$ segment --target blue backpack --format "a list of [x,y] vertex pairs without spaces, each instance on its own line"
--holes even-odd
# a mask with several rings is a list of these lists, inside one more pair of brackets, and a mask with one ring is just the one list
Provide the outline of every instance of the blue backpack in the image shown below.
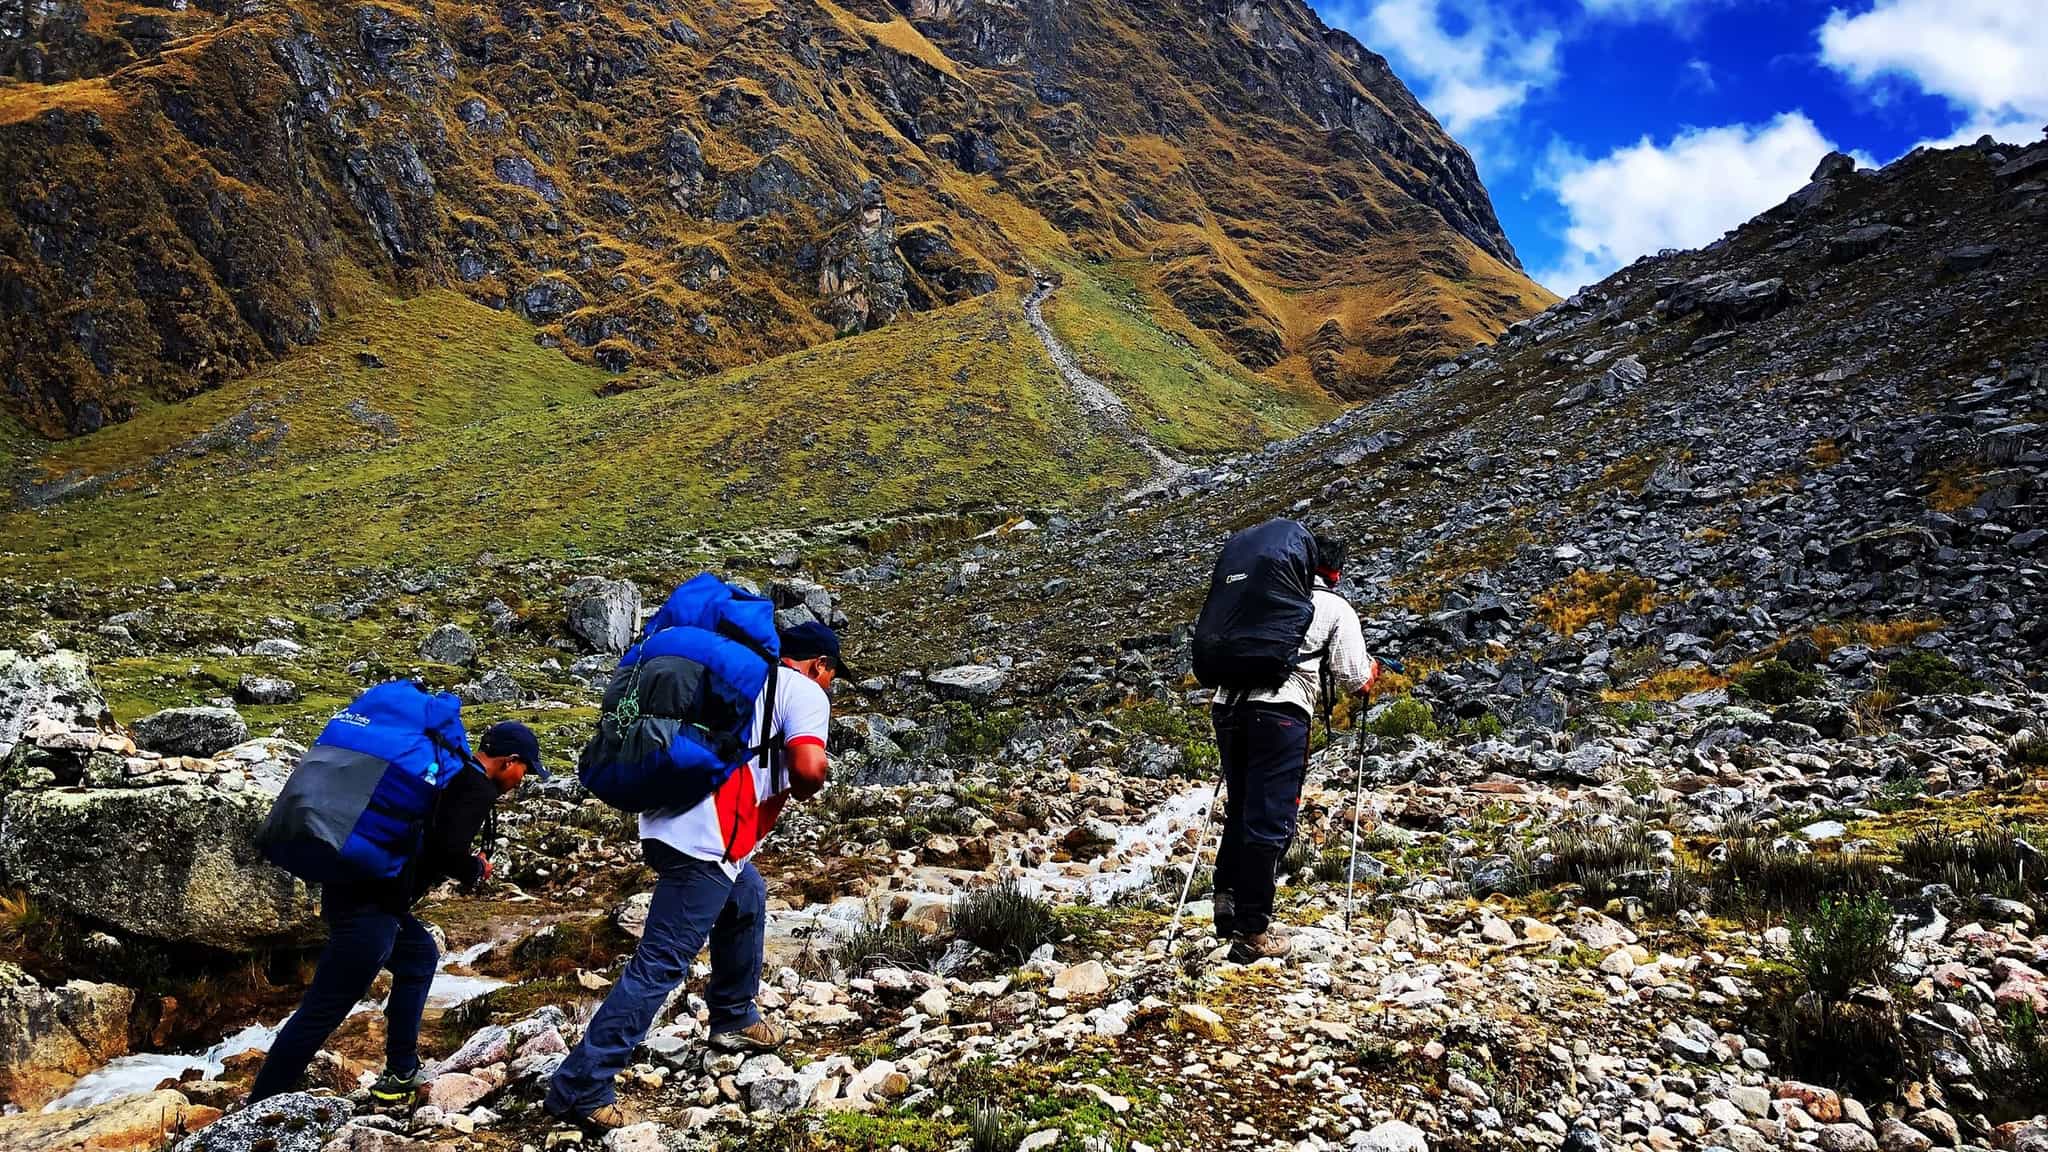
[[579,758],[579,778],[588,792],[628,813],[660,808],[690,808],[715,792],[738,769],[766,748],[750,746],[757,701],[767,687],[772,702],[773,682],[780,660],[773,605],[767,598],[735,589],[706,572],[678,587],[647,625],[641,641],[624,654],[604,696],[600,725]]
[[413,681],[392,681],[373,687],[332,718],[285,783],[259,834],[259,845],[268,860],[310,883],[398,878],[420,848],[427,823],[443,790],[466,766],[475,765],[461,721],[459,699],[451,693],[430,694]]

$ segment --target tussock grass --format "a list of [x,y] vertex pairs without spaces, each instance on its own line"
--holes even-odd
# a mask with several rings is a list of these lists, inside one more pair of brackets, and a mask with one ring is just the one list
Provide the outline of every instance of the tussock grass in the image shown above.
[[1625,570],[1596,572],[1580,569],[1554,587],[1533,597],[1532,602],[1539,619],[1554,632],[1563,636],[1574,636],[1596,620],[1613,627],[1623,615],[1644,615],[1654,610],[1656,603],[1656,581]]
[[956,937],[969,941],[1011,963],[1023,963],[1040,946],[1059,938],[1059,926],[1050,903],[1025,893],[1013,879],[969,891],[956,898],[951,910],[951,928]]

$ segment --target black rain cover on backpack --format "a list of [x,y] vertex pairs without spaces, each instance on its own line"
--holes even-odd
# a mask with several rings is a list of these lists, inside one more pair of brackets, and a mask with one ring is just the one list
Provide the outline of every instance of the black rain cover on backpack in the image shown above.
[[1293,520],[1277,518],[1236,533],[1225,543],[1212,575],[1210,587],[1193,638],[1193,669],[1202,686],[1238,693],[1271,691],[1280,687],[1293,670],[1314,615],[1313,537],[1306,527]]

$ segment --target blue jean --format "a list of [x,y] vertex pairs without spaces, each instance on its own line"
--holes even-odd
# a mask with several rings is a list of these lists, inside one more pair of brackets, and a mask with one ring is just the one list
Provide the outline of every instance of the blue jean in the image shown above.
[[751,863],[744,865],[737,878],[729,878],[720,863],[692,858],[658,841],[646,840],[642,851],[658,876],[642,941],[581,1039],[552,1078],[544,1107],[558,1116],[584,1116],[615,1101],[615,1077],[627,1065],[670,993],[688,977],[689,965],[709,938],[712,972],[705,992],[712,1034],[745,1029],[761,1019],[755,1005],[763,962],[766,922],[766,885]]
[[1248,937],[1267,931],[1273,909],[1278,866],[1296,834],[1300,796],[1309,754],[1310,719],[1298,710],[1282,705],[1242,704],[1214,708],[1213,716],[1225,791],[1225,819],[1215,867],[1215,890],[1233,896],[1233,934]]
[[298,1007],[276,1036],[248,1096],[252,1102],[294,1089],[321,1046],[368,993],[379,971],[388,968],[394,976],[386,1006],[386,1069],[403,1074],[419,1067],[417,1046],[422,1016],[440,955],[434,941],[423,924],[408,913],[397,914],[372,906],[337,907],[322,905],[330,933],[313,978]]

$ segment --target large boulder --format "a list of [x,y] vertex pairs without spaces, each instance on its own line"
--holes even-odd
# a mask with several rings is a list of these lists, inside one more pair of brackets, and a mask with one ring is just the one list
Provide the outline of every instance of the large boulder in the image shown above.
[[7,758],[33,720],[48,717],[75,728],[90,728],[99,724],[106,711],[105,701],[83,656],[65,649],[41,656],[31,656],[13,649],[0,650],[0,761]]
[[631,645],[638,630],[642,603],[639,589],[630,581],[608,579],[596,576],[584,576],[572,582],[567,591],[567,626],[569,631],[595,652],[622,653]]
[[0,801],[0,874],[41,902],[71,914],[151,939],[242,949],[261,942],[300,935],[315,923],[316,903],[310,888],[263,859],[253,841],[273,798],[266,791],[190,785],[152,788],[17,792]]
[[177,1091],[162,1090],[89,1108],[48,1113],[36,1112],[0,1117],[0,1147],[12,1152],[157,1152],[182,1134],[199,1130],[221,1117],[220,1110],[191,1103]]
[[0,1098],[27,1110],[35,1110],[62,1094],[79,1077],[127,1051],[127,1025],[134,1003],[135,991],[115,984],[75,980],[50,989],[15,964],[0,960]]
[[208,757],[243,743],[249,736],[248,725],[233,708],[199,706],[169,708],[151,714],[137,721],[132,727],[132,734],[139,747],[168,756]]

